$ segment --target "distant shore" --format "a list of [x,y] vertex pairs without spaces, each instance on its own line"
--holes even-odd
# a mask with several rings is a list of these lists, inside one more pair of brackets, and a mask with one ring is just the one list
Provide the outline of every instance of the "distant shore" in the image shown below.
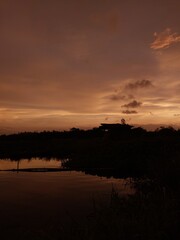
[[[180,158],[180,130],[176,130],[171,127],[166,128],[162,127],[154,131],[146,131],[145,129],[138,127],[139,128],[126,124],[101,124],[100,127],[88,130],[84,130],[73,128],[69,131],[57,132],[58,131],[46,132],[28,132],[10,135],[0,135],[0,158],[3,159],[8,158],[14,160],[19,160],[24,158],[29,159],[36,157],[49,159],[53,158],[62,159],[62,167],[70,169],[84,169],[84,171],[96,172],[93,169],[114,169],[114,176],[141,177],[147,176],[151,178],[170,179],[175,180],[179,174]],[[107,175],[113,174],[108,170],[107,171]]]

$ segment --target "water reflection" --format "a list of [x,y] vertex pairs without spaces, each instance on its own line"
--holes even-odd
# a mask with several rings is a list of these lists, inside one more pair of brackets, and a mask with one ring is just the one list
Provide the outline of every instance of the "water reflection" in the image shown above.
[[[64,223],[65,219],[70,217],[81,218],[90,212],[93,207],[93,199],[106,202],[109,201],[111,192],[113,186],[123,195],[132,194],[134,190],[130,186],[127,179],[120,179],[101,177],[89,175],[82,172],[73,171],[59,172],[18,172],[20,173],[9,171],[0,171],[0,212],[1,216],[0,221],[0,227],[3,231],[5,236],[10,230],[17,232],[22,229],[38,229],[45,229],[50,226],[58,226]],[[20,161],[0,160],[0,169],[7,169],[16,168],[18,165],[23,168],[54,167],[61,168],[60,161],[54,159],[50,161],[43,159],[32,159],[31,161],[26,159]]]
[[[68,190],[70,186],[74,186],[73,188],[90,191],[91,190],[99,192],[103,190],[108,190],[113,187],[111,186],[116,184],[122,193],[129,194],[133,191],[130,186],[129,181],[129,179],[116,179],[112,177],[107,178],[102,176],[95,175],[96,170],[87,172],[74,171],[58,172],[58,171],[46,173],[47,172],[42,173],[34,173],[22,172],[20,171],[18,175],[14,172],[8,171],[3,172],[3,170],[10,170],[14,169],[18,170],[25,169],[42,169],[51,168],[60,169],[62,168],[61,164],[61,160],[55,159],[45,159],[34,158],[30,159],[24,159],[17,161],[6,159],[0,159],[0,177],[1,181],[5,179],[9,182],[15,183],[17,181],[20,183],[23,180],[23,184],[28,180],[27,184],[29,185],[29,180],[31,183],[31,188],[35,190],[37,188],[38,184],[43,182],[46,187],[47,193],[52,190],[48,188],[49,182],[53,182],[54,186],[58,186],[60,187],[63,185]],[[44,190],[44,188],[42,184],[38,189],[39,192]],[[39,181],[39,175],[40,174],[41,178],[40,182]],[[14,187],[10,190],[13,191]]]
[[17,169],[17,172],[20,169],[37,168],[60,168],[61,166],[61,161],[57,159],[48,159],[42,158],[44,159],[35,158],[31,158],[33,159],[24,159],[16,161],[15,161],[8,159],[0,159],[0,170]]

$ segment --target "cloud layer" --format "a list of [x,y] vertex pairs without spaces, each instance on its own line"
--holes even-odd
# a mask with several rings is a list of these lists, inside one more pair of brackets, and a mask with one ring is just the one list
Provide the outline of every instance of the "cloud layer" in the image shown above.
[[[137,5],[136,1],[97,0],[83,0],[42,1],[26,1],[0,0],[0,28],[1,32],[0,45],[0,128],[17,130],[36,129],[52,129],[97,126],[105,119],[109,122],[117,122],[131,114],[131,124],[158,124],[167,123],[178,124],[179,118],[174,116],[180,112],[179,106],[180,100],[179,94],[180,88],[179,80],[180,72],[180,46],[179,42],[180,2],[175,0],[159,0],[155,3],[151,1],[139,0]],[[167,49],[167,51],[157,51]]]

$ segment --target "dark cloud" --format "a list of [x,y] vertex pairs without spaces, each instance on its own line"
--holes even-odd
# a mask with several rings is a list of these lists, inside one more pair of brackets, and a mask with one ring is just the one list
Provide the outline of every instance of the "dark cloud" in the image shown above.
[[135,96],[128,94],[130,95],[123,95],[119,93],[115,93],[117,94],[113,94],[106,96],[105,97],[105,98],[113,101],[126,100],[135,98],[133,97]]
[[122,106],[122,107],[129,108],[137,108],[141,106],[142,104],[142,102],[138,102],[135,100],[127,104],[123,105]]
[[138,112],[134,110],[125,110],[121,112],[124,114],[137,114]]
[[108,96],[107,97],[107,98],[113,101],[116,101],[123,100],[127,97],[126,96],[118,94],[113,94]]
[[130,83],[126,85],[126,88],[129,89],[133,89],[144,88],[148,88],[153,86],[152,82],[150,80],[142,79],[144,80],[139,80],[133,83]]

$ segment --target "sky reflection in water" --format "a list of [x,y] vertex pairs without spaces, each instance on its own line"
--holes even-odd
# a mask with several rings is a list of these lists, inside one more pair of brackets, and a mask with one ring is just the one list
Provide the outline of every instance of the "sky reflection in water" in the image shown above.
[[[127,184],[127,180],[110,178],[87,175],[85,173],[73,171],[59,172],[16,172],[0,171],[0,212],[1,216],[0,221],[0,226],[6,228],[10,225],[14,227],[22,226],[24,224],[32,225],[47,224],[49,221],[54,222],[59,222],[64,221],[64,217],[68,215],[68,214],[77,216],[88,213],[93,209],[93,199],[100,200],[106,202],[110,200],[111,189],[113,185],[122,194],[132,194],[134,190]],[[56,160],[49,161],[34,159],[32,161],[24,160],[20,161],[20,167],[24,168],[29,167],[60,167],[60,162]],[[17,163],[6,160],[0,160],[0,169],[15,168]]]
[[19,161],[14,161],[7,159],[5,160],[1,159],[0,162],[0,170],[14,169],[18,168],[17,167],[25,169],[26,168],[57,168],[61,167],[61,161],[56,159],[52,159],[50,160],[44,159],[34,158],[30,160],[28,159],[23,159]]

